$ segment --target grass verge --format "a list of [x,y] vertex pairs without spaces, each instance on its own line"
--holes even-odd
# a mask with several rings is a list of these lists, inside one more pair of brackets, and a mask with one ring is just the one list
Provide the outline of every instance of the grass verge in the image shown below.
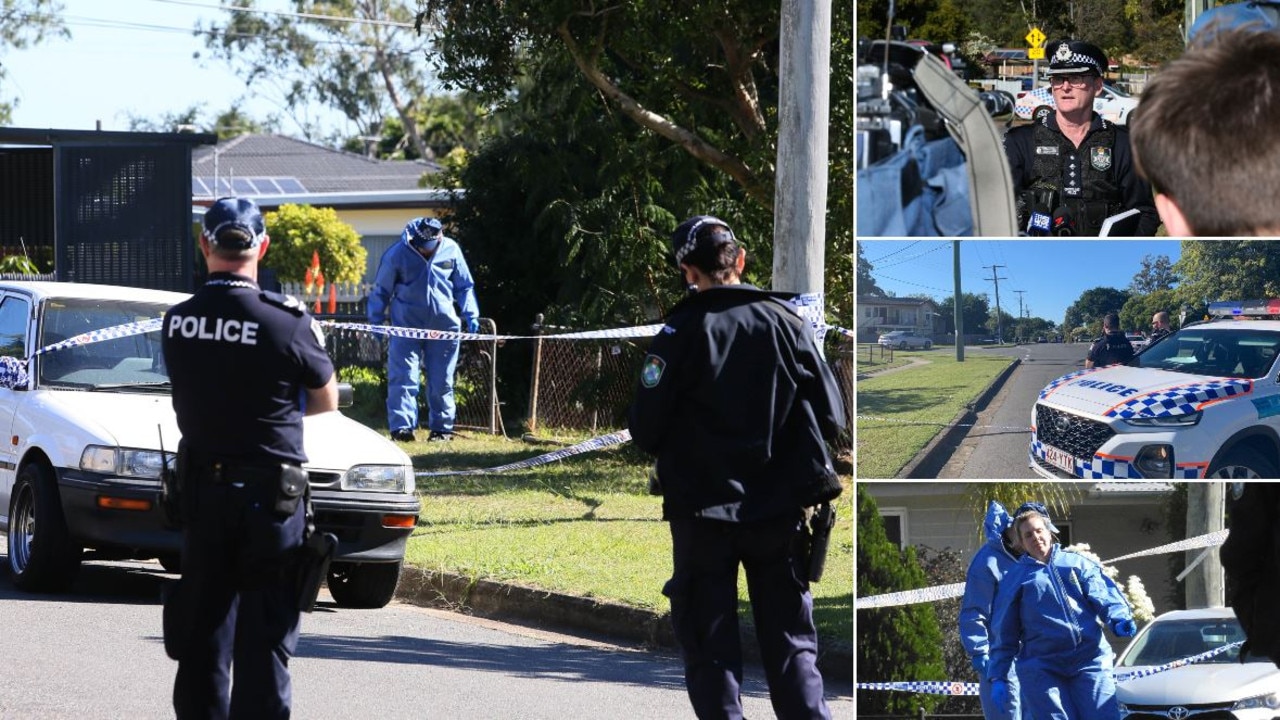
[[862,380],[857,383],[858,418],[856,424],[856,470],[858,478],[892,478],[904,466],[967,405],[972,402],[1014,358],[967,352],[964,363],[956,362],[954,355],[933,351],[922,354],[931,362],[891,374]]
[[[417,479],[423,509],[418,529],[410,539],[406,561],[423,569],[507,582],[578,596],[616,602],[661,613],[669,612],[669,602],[660,590],[671,575],[670,535],[661,517],[661,498],[647,495],[647,474],[651,461],[631,445],[592,452],[532,469],[487,475],[427,477]],[[846,482],[822,582],[812,585],[816,620],[824,646],[852,648],[852,491]],[[448,444],[422,442],[403,444],[420,472],[494,467],[543,454],[554,448],[470,432]],[[739,580],[739,597],[745,619],[750,617],[744,577]]]

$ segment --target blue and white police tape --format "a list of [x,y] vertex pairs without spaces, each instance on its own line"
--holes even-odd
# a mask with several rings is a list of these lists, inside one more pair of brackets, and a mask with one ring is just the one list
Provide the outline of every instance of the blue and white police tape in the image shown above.
[[[855,610],[932,602],[962,596],[965,583],[956,583],[863,597],[855,599]],[[1229,533],[1229,529],[1225,529],[1106,560],[1101,563],[1107,565],[1134,558],[1185,551],[1194,549],[1219,546],[1224,542]]]
[[[970,696],[979,694],[979,683],[952,681],[900,681],[898,682],[861,682],[856,684],[856,690],[867,690],[895,691],[937,695]],[[1148,677],[1173,669],[1205,661],[1242,645],[1243,641],[1228,644],[1200,654],[1135,671],[1114,674],[1114,682],[1121,682]]]
[[99,329],[76,335],[36,350],[33,355],[38,355],[66,348],[137,335],[160,330],[162,325],[162,318],[153,318],[147,320],[115,326]]
[[538,466],[576,455],[631,441],[629,430],[623,430],[594,438],[556,451],[532,458],[492,468],[449,471],[432,471],[414,472],[417,478],[426,477],[455,476],[490,474]]
[[948,681],[909,681],[905,682],[869,682],[856,684],[856,690],[873,690],[896,691],[939,695],[960,696],[975,696],[979,694],[979,684],[970,682]]
[[430,330],[386,325],[376,325],[365,323],[350,323],[324,320],[319,322],[322,326],[339,330],[349,330],[421,340],[508,340],[531,339],[617,339],[637,337],[651,337],[659,332],[663,326],[659,324],[612,329],[532,336],[472,333],[456,331]]
[[856,334],[854,331],[844,328],[836,326],[830,326],[830,329],[835,332],[850,338],[856,339]]
[[1126,681],[1150,676],[1176,668],[1204,661],[1243,645],[1244,640],[1227,644],[1206,652],[1140,670],[1124,673],[1115,673],[1114,678],[1116,682]]

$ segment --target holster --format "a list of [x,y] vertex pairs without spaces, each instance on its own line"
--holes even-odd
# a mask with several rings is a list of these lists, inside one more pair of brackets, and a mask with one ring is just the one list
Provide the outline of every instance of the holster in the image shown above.
[[309,486],[305,486],[304,494],[305,510],[305,527],[303,544],[299,549],[299,560],[296,564],[297,572],[297,607],[302,612],[311,613],[314,609],[320,588],[327,576],[329,567],[337,549],[338,539],[333,533],[317,533],[314,524],[314,515]]
[[817,506],[809,522],[809,548],[807,570],[809,582],[814,583],[819,582],[824,572],[830,537],[836,518],[835,506],[828,502]]
[[186,459],[187,454],[182,443],[179,443],[176,466],[172,471],[168,467],[167,462],[162,465],[160,477],[161,487],[160,507],[162,512],[164,527],[168,529],[179,530],[184,526],[182,507],[185,478],[189,463]]

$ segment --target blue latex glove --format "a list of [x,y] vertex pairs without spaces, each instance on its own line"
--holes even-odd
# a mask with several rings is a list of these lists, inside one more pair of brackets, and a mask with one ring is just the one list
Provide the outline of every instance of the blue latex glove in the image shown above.
[[467,320],[467,332],[472,333],[478,333],[480,327],[479,322],[477,318],[471,318]]
[[985,678],[988,664],[988,656],[985,654],[981,654],[971,657],[971,665],[977,673],[980,678]]
[[1116,619],[1111,621],[1111,631],[1118,637],[1133,637],[1137,631],[1136,625],[1132,619]]
[[1008,683],[1002,679],[994,679],[991,684],[991,697],[996,706],[1003,709],[1007,706],[1009,700]]

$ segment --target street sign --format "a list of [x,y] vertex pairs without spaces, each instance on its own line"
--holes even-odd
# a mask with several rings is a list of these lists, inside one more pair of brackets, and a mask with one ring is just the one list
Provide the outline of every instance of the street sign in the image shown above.
[[1028,59],[1035,60],[1040,60],[1045,58],[1045,49],[1042,47],[1033,47],[1028,49],[1027,53]]
[[[1033,27],[1028,34],[1024,38],[1028,44],[1029,48],[1035,49],[1040,48],[1046,39],[1045,34],[1037,27]],[[1039,56],[1043,58],[1043,53]]]

